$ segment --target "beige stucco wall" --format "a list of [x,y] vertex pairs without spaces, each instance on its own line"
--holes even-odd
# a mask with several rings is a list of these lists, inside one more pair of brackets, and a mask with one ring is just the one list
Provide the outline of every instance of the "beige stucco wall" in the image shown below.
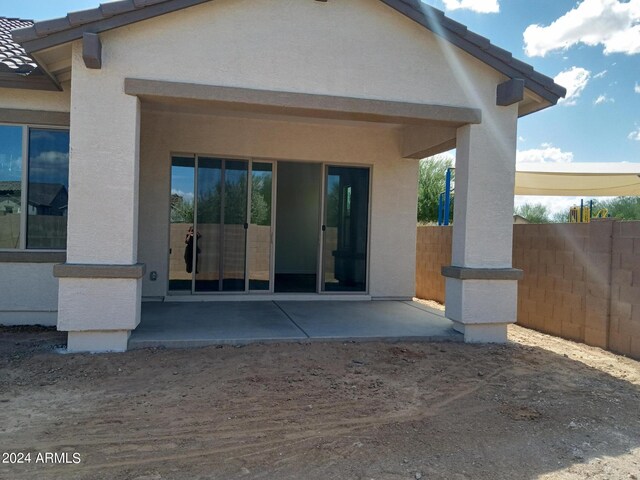
[[140,177],[139,261],[147,264],[147,271],[158,271],[158,280],[152,283],[147,276],[143,281],[143,296],[164,296],[167,291],[169,230],[168,218],[170,192],[171,152],[190,152],[215,155],[311,162],[371,165],[372,171],[370,292],[373,297],[412,297],[415,289],[415,230],[417,201],[417,161],[399,158],[399,132],[391,127],[303,122],[143,111],[141,126]]
[[41,263],[32,264],[24,263],[3,263],[0,267],[0,293],[0,325],[17,325],[30,324],[55,325],[58,300],[58,281],[52,275],[53,264]]
[[44,91],[0,88],[0,108],[30,110],[43,111],[70,112],[70,82],[62,83],[63,91]]
[[[1,263],[0,269],[0,325],[20,325],[27,324],[56,325],[58,298],[58,282],[53,276],[52,272],[53,264],[30,263]],[[0,109],[14,109],[40,111],[65,112],[70,112],[70,85],[68,81],[63,86],[63,92],[56,92],[0,88]]]
[[[476,107],[488,98],[495,104],[495,85],[502,77],[499,73],[449,44],[438,41],[432,33],[377,0],[346,0],[327,2],[288,0],[217,0],[101,34],[103,45],[103,70],[86,74],[117,79],[127,76],[149,79],[286,91]],[[74,78],[81,67],[75,58]]]

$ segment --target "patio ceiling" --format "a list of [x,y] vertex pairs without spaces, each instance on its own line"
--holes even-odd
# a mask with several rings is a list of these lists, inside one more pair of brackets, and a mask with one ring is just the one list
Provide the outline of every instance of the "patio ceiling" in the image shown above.
[[478,109],[453,106],[390,101],[371,99],[263,90],[128,78],[125,81],[125,94],[140,97],[142,103],[156,109],[193,113],[246,115],[304,120],[342,122],[364,122],[372,124],[401,127],[402,157],[417,159],[443,152],[455,147],[457,128],[470,124],[479,124],[482,120],[482,112]]

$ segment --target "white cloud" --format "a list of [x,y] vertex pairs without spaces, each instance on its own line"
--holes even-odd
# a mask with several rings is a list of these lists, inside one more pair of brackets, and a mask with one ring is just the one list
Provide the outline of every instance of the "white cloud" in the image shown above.
[[639,84],[636,82],[634,89],[635,93],[636,93],[640,94],[640,84]]
[[471,10],[480,13],[497,13],[500,11],[499,0],[443,0],[445,5],[446,9],[450,10],[465,9]]
[[518,163],[569,163],[573,161],[575,155],[571,152],[566,152],[548,143],[543,143],[540,148],[520,151],[517,151],[516,157]]
[[574,66],[568,70],[563,71],[554,78],[554,81],[567,89],[567,93],[566,98],[560,99],[559,103],[569,106],[575,105],[582,92],[585,88],[591,77],[591,72],[583,68]]
[[609,97],[605,94],[601,94],[603,95],[598,96],[596,100],[594,101],[594,105],[599,105],[605,103],[615,103],[615,99]]
[[598,73],[593,76],[594,79],[604,78],[603,77],[609,72],[606,70],[603,71]]
[[177,189],[172,189],[171,192],[172,195],[174,195],[184,198],[182,199],[188,202],[192,202],[194,198],[194,196],[193,192],[185,192],[181,190]]
[[573,9],[547,26],[531,25],[524,32],[525,51],[528,56],[544,56],[551,51],[564,50],[581,43],[590,46],[603,45],[605,55],[616,53],[623,53],[629,55],[640,53],[640,0],[630,0],[626,2],[619,0],[584,0]]
[[628,135],[628,138],[629,140],[640,141],[640,127],[638,127]]

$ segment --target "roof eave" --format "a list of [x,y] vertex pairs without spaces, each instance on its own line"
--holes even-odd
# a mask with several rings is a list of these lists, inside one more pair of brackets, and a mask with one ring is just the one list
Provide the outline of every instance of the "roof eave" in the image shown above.
[[[121,0],[117,2],[103,4],[97,8],[69,14],[65,17],[37,23],[30,27],[13,30],[12,35],[15,41],[21,44],[27,53],[29,54],[81,39],[84,33],[99,33],[204,3],[211,0]],[[508,77],[523,79],[527,89],[539,96],[549,103],[541,108],[545,108],[556,104],[558,100],[566,95],[566,89],[556,84],[554,80],[534,70],[532,66],[513,58],[512,54],[494,45],[486,38],[469,31],[467,27],[449,18],[440,10],[425,4],[420,0],[380,0],[385,4]]]
[[554,80],[534,70],[532,66],[513,58],[510,53],[491,44],[490,40],[467,30],[464,26],[446,17],[444,12],[423,3],[419,0],[380,0],[384,3],[398,11],[417,23],[491,67],[510,78],[521,78],[525,80],[525,87],[550,103],[543,108],[554,105],[566,95],[566,89],[554,82]]
[[48,91],[60,91],[59,86],[53,82],[51,78],[37,69],[28,75],[23,75],[16,73],[0,73],[0,88],[9,88]]
[[[34,26],[11,31],[14,40],[22,45],[25,50],[29,54],[81,39],[84,32],[99,33],[135,23],[186,8],[204,3],[211,0],[177,0],[152,4],[140,0],[136,0],[133,4],[141,6],[123,13],[105,17],[101,10],[106,4],[98,8],[70,14],[65,17],[44,22],[38,22]],[[95,20],[84,23],[74,19],[73,15],[86,19],[97,18]]]

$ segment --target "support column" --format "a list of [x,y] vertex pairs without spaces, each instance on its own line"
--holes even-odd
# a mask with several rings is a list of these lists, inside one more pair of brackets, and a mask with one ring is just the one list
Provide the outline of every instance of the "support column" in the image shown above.
[[138,98],[126,95],[123,90],[123,80],[107,69],[91,70],[86,68],[82,59],[82,42],[76,42],[73,47],[73,84],[71,104],[69,180],[69,206],[67,252],[67,263],[56,267],[53,272],[59,279],[58,330],[68,331],[68,351],[83,351],[98,352],[126,350],[129,334],[140,322],[141,280],[145,267],[137,264],[140,106]]
[[517,104],[509,107],[495,107],[483,112],[483,122],[479,125],[467,125],[457,130],[457,147],[452,255],[452,266],[443,268],[443,274],[446,278],[446,316],[454,322],[454,328],[465,335],[465,342],[502,343],[507,341],[507,324],[517,321],[517,281],[523,273],[512,268],[513,207],[514,203],[515,164],[517,125]]

